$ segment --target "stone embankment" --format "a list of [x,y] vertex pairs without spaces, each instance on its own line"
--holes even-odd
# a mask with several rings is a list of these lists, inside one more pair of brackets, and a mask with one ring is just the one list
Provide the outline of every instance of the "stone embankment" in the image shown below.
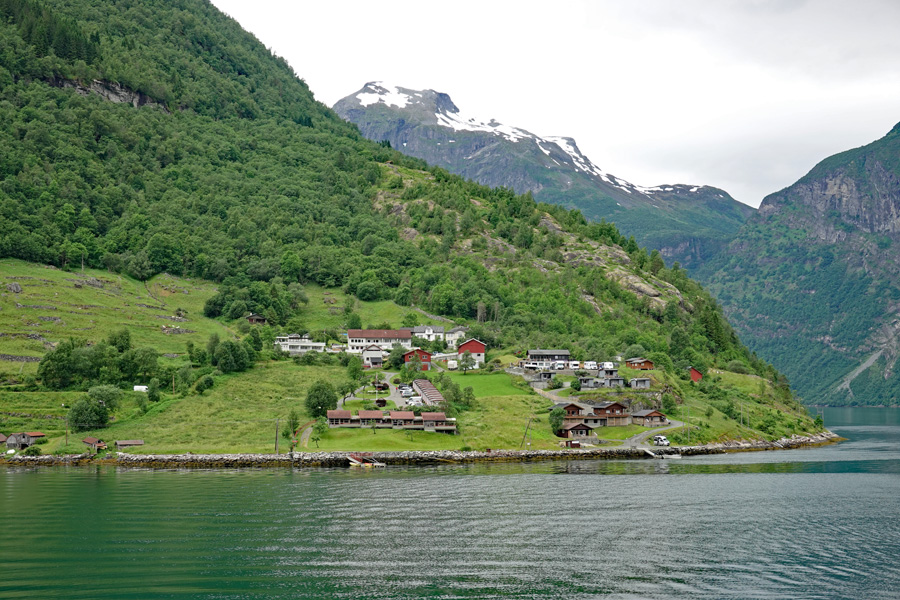
[[[5,464],[13,466],[80,466],[90,464],[105,464],[129,468],[255,468],[278,467],[348,467],[350,452],[295,452],[284,454],[230,454],[210,455],[190,454],[168,455],[147,455],[118,453],[99,459],[90,454],[59,456],[51,455],[31,457],[19,455],[5,459]],[[426,465],[489,462],[522,462],[551,460],[618,459],[650,459],[646,449],[627,447],[516,451],[512,450],[474,451],[415,451],[375,452],[370,454],[375,460],[387,465]],[[761,441],[741,441],[684,447],[661,447],[650,450],[656,455],[704,455],[740,451],[754,451],[788,449],[827,444],[840,440],[839,436],[830,432],[811,436],[795,436],[771,442]]]

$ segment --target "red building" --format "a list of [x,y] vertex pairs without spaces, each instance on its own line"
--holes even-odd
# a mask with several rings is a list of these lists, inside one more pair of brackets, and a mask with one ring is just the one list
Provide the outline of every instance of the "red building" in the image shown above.
[[486,344],[476,339],[472,338],[459,345],[457,349],[458,353],[458,358],[461,360],[465,352],[469,352],[476,364],[477,367],[485,363],[486,349]]
[[695,383],[699,381],[703,378],[702,372],[701,374],[697,369],[693,367],[689,367],[689,372],[691,380]]
[[432,354],[420,348],[414,348],[403,355],[404,363],[408,363],[412,360],[414,356],[418,356],[421,363],[421,371],[429,371],[431,366]]

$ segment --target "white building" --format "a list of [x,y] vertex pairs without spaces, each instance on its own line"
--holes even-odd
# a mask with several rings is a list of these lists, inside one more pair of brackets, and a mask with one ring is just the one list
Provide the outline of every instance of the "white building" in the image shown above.
[[412,335],[410,330],[366,330],[352,329],[347,332],[348,338],[348,353],[360,354],[363,350],[372,345],[380,346],[383,350],[389,351],[393,348],[394,344],[398,344],[408,350],[412,348]]
[[410,330],[413,336],[430,341],[440,340],[444,340],[445,336],[445,332],[444,327],[440,326],[424,325],[411,328],[401,328],[404,330]]
[[466,339],[467,332],[469,331],[469,328],[464,326],[458,326],[451,329],[445,333],[444,338],[449,347],[456,348],[460,340]]
[[301,336],[298,334],[289,334],[291,335],[277,337],[274,346],[276,350],[280,350],[288,353],[292,355],[300,355],[310,351],[324,352],[326,347],[325,342],[314,342],[307,335]]

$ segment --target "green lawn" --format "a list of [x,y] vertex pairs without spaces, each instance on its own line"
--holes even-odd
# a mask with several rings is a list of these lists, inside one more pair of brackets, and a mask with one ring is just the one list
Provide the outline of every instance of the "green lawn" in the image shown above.
[[525,393],[525,389],[517,387],[512,383],[511,376],[504,372],[487,373],[483,373],[476,371],[470,371],[465,374],[458,372],[447,372],[444,376],[448,376],[462,388],[471,386],[475,394],[476,398],[491,396],[518,395]]
[[[344,403],[344,408],[354,413],[362,409],[367,405],[372,405],[375,403],[371,400],[361,400],[349,400]],[[397,407],[394,401],[388,400],[386,406],[383,410],[396,410]],[[375,410],[379,410],[376,407]]]
[[[310,300],[301,313],[310,330],[336,329],[345,330],[347,315],[343,312],[347,296],[340,288],[324,288],[314,285],[308,285],[303,288]],[[384,323],[389,323],[393,329],[401,326],[404,316],[411,312],[415,313],[420,324],[449,325],[446,323],[430,319],[407,307],[402,307],[389,300],[373,302],[364,302],[354,298],[354,312],[360,315],[363,328]]]

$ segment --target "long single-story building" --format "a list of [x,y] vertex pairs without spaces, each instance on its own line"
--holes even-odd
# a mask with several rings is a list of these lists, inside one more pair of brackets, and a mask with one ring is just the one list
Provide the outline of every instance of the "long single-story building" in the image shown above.
[[547,367],[558,361],[565,361],[567,364],[570,360],[570,351],[561,349],[536,349],[532,350],[528,350],[526,354],[526,360],[530,363],[536,363],[542,367]]

